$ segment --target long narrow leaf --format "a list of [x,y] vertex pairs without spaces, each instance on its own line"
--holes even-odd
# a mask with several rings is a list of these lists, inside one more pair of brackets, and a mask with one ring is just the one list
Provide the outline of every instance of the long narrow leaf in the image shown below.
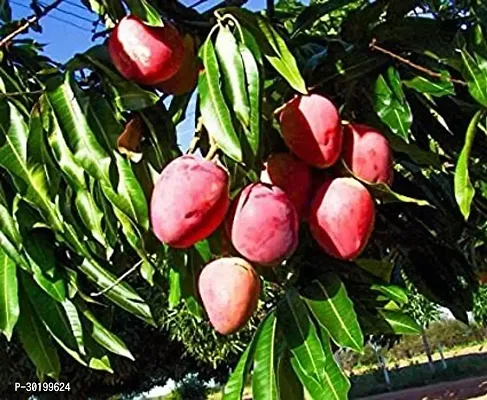
[[111,287],[104,295],[116,304],[141,319],[153,325],[154,323],[151,312],[149,307],[139,295],[125,282],[116,283],[116,277],[93,260],[85,259],[79,267],[80,270],[102,290]]
[[278,305],[277,312],[277,319],[292,355],[291,359],[291,363],[295,371],[312,399],[323,399],[323,393],[326,389],[326,384],[323,379],[324,377],[325,356],[316,329],[311,320],[305,304],[298,294],[296,290],[292,289],[286,295],[282,302]]
[[242,58],[238,48],[237,40],[228,28],[222,27],[219,31],[215,43],[215,50],[218,57],[218,61],[221,68],[221,72],[223,84],[223,89],[229,100],[237,117],[245,128],[249,125],[250,115],[250,110],[249,99],[245,82],[245,72]]
[[20,310],[19,306],[17,272],[16,264],[9,258],[2,248],[0,248],[0,330],[6,337],[10,341],[13,331],[19,317]]
[[56,379],[59,377],[61,367],[57,351],[50,339],[47,331],[35,312],[33,311],[28,299],[26,297],[25,293],[20,293],[20,314],[16,330],[19,336],[20,341],[27,354],[37,369],[42,375],[46,375]]
[[277,338],[277,320],[274,312],[268,314],[262,323],[262,327],[260,332],[256,339],[254,362],[254,367],[252,379],[252,395],[255,400],[265,399],[267,400],[278,399],[276,376],[277,364],[277,356],[276,352],[277,348],[276,342]]
[[475,194],[475,190],[471,182],[468,170],[468,163],[474,140],[479,122],[484,112],[480,109],[472,119],[469,125],[466,133],[465,142],[457,162],[454,179],[455,197],[461,211],[466,221],[469,218],[472,201]]
[[242,161],[242,150],[240,146],[239,140],[233,125],[231,115],[220,88],[220,73],[217,59],[214,47],[210,36],[202,46],[201,53],[205,70],[200,73],[198,87],[200,102],[200,109],[204,125],[217,145],[221,148],[224,153],[238,162]]
[[364,344],[364,338],[353,307],[353,304],[347,294],[345,287],[336,274],[329,274],[315,281],[303,293],[305,301],[318,322],[322,326],[328,331],[335,342],[341,346],[350,348],[358,352],[362,351]]

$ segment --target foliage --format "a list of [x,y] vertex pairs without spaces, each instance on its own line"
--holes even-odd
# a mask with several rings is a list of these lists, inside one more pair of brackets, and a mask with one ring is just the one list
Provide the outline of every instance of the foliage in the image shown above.
[[[203,71],[199,77],[195,126],[196,147],[204,156],[217,148],[219,159],[231,174],[232,196],[259,175],[263,159],[270,153],[284,149],[274,111],[294,95],[312,92],[328,95],[340,109],[343,118],[379,127],[389,139],[395,155],[394,185],[367,185],[378,201],[376,226],[368,247],[358,261],[342,262],[326,256],[303,225],[298,251],[283,265],[263,274],[264,280],[280,289],[263,301],[253,327],[226,342],[229,348],[209,347],[216,363],[235,351],[240,342],[249,342],[225,387],[225,399],[239,399],[249,373],[254,398],[273,399],[288,393],[299,399],[305,390],[310,398],[346,398],[351,385],[332,357],[336,346],[361,352],[369,335],[417,334],[421,327],[406,311],[409,293],[391,279],[391,270],[402,270],[413,288],[430,301],[449,308],[459,320],[466,321],[479,285],[475,273],[485,261],[487,198],[487,110],[487,45],[484,38],[487,20],[484,6],[478,1],[448,2],[384,0],[374,2],[333,0],[308,5],[284,0],[264,15],[222,3],[215,12],[199,13],[174,1],[84,1],[110,28],[129,10],[152,24],[160,24],[160,16],[174,19],[179,28],[199,37]],[[189,95],[165,99],[158,91],[123,79],[112,66],[105,45],[97,45],[60,66],[44,56],[41,44],[16,37],[2,49],[0,68],[0,331],[15,346],[21,345],[35,367],[39,380],[63,378],[70,357],[86,369],[121,373],[120,359],[133,360],[135,343],[148,346],[157,335],[164,310],[184,310],[181,316],[169,313],[166,329],[189,349],[185,352],[202,360],[205,337],[218,338],[203,327],[197,343],[190,342],[188,327],[196,321],[207,324],[196,290],[197,274],[205,263],[222,254],[217,233],[187,250],[175,250],[159,244],[150,230],[148,203],[154,181],[167,163],[181,154],[175,129],[186,113]],[[135,162],[118,149],[117,140],[131,121],[140,121],[139,161]],[[128,327],[120,325],[122,309],[143,325],[141,338],[126,338]],[[12,20],[7,1],[2,3],[0,35],[4,37],[19,26]],[[167,302],[154,301],[153,293],[167,293]],[[129,271],[139,272],[121,280],[116,278]],[[163,355],[148,350],[152,360]]]
[[[443,351],[455,348],[460,348],[476,344],[484,344],[487,340],[487,332],[486,328],[475,325],[469,326],[455,320],[446,320],[434,322],[425,330],[427,336],[433,347],[433,353],[437,352],[436,344],[441,344]],[[420,336],[412,335],[404,337],[398,342],[388,349],[384,348],[380,349],[380,353],[384,356],[390,366],[394,366],[401,361],[408,360],[414,357],[425,356],[425,351],[423,342]],[[367,366],[374,366],[377,362],[377,357],[370,345],[366,345],[362,355],[348,351],[340,353],[340,364],[348,371],[352,371],[354,367]]]
[[191,375],[184,378],[178,383],[176,388],[169,399],[174,400],[183,400],[188,399],[201,400],[205,400],[206,398],[207,389],[204,383],[195,375]]
[[487,286],[481,285],[475,294],[474,299],[473,315],[475,322],[484,326],[487,326]]
[[423,295],[412,285],[406,280],[406,284],[409,294],[408,298],[408,302],[404,308],[405,312],[407,313],[414,319],[423,327],[426,328],[433,322],[439,320],[440,316],[440,311],[438,305],[434,303],[428,299]]

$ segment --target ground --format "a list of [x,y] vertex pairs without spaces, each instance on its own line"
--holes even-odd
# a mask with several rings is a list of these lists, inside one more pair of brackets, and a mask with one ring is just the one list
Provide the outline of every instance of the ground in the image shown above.
[[450,400],[464,400],[468,399],[473,400],[483,400],[487,399],[487,376],[477,378],[471,378],[453,382],[445,382],[420,388],[416,388],[384,394],[376,396],[372,396],[361,398],[363,400]]

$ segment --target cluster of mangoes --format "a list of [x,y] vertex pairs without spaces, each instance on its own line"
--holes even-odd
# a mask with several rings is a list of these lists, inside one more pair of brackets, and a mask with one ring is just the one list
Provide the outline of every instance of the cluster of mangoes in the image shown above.
[[[373,230],[375,221],[375,201],[366,186],[349,174],[342,174],[343,169],[333,167],[341,161],[354,176],[366,182],[391,184],[393,177],[392,153],[387,140],[379,131],[366,125],[342,122],[338,110],[328,98],[318,94],[296,96],[278,110],[282,138],[290,151],[271,155],[262,166],[260,181],[249,184],[231,201],[229,175],[221,164],[193,155],[184,155],[174,160],[165,167],[154,187],[150,207],[152,230],[159,240],[175,248],[189,248],[221,228],[223,240],[231,244],[224,254],[204,267],[199,276],[199,293],[212,325],[221,334],[232,334],[244,325],[256,309],[261,289],[260,278],[253,265],[275,267],[290,257],[298,246],[300,222],[306,222],[314,239],[329,256],[344,260],[353,260],[363,251]],[[176,78],[179,85],[185,85],[184,81],[194,79],[186,71],[198,69],[184,67],[185,57],[196,59],[195,52],[188,49],[175,28],[168,23],[161,27],[149,27],[134,17],[125,17],[114,30],[109,40],[109,51],[114,64],[123,76],[145,85],[164,86]]]

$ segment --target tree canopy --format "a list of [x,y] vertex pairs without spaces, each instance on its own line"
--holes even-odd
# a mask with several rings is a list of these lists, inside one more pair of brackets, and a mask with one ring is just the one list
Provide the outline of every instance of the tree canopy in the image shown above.
[[[268,0],[263,12],[249,12],[241,0],[227,0],[201,13],[177,1],[83,0],[83,4],[99,16],[101,28],[93,34],[104,38],[124,15],[132,14],[157,27],[171,20],[180,32],[194,37],[202,69],[192,93],[172,96],[122,77],[111,62],[106,43],[94,46],[63,64],[51,61],[40,44],[21,35],[42,26],[42,17],[61,2],[48,6],[32,1],[33,18],[12,22],[9,0],[0,4],[0,211],[0,345],[8,358],[9,382],[15,381],[12,369],[41,380],[101,372],[113,373],[113,384],[122,386],[132,379],[139,388],[200,369],[206,378],[213,374],[224,380],[233,369],[225,389],[225,399],[239,399],[250,373],[254,399],[302,398],[304,390],[313,399],[346,399],[350,384],[331,354],[338,346],[361,352],[368,335],[418,334],[422,327],[407,313],[408,291],[400,275],[428,300],[450,309],[457,319],[467,322],[468,311],[484,309],[485,289],[480,292],[478,275],[487,269],[487,41],[487,8],[482,1],[378,0],[278,1]],[[199,272],[206,263],[224,254],[221,229],[185,251],[160,244],[150,227],[149,204],[154,182],[167,164],[187,151],[217,158],[230,174],[232,199],[249,183],[257,181],[267,156],[285,149],[276,115],[283,104],[295,95],[322,94],[336,103],[343,121],[365,123],[384,133],[394,152],[394,181],[391,185],[361,181],[374,196],[377,204],[375,228],[364,252],[355,261],[341,261],[326,255],[312,238],[306,224],[301,225],[298,248],[288,260],[273,269],[259,269],[265,288],[256,313],[247,327],[237,334],[226,338],[212,331],[200,302],[196,284]],[[178,147],[177,126],[185,119],[193,92],[197,94],[194,121],[194,137],[188,150]],[[144,378],[126,371],[139,362],[151,366]],[[342,166],[339,173],[353,177],[353,173]]]

